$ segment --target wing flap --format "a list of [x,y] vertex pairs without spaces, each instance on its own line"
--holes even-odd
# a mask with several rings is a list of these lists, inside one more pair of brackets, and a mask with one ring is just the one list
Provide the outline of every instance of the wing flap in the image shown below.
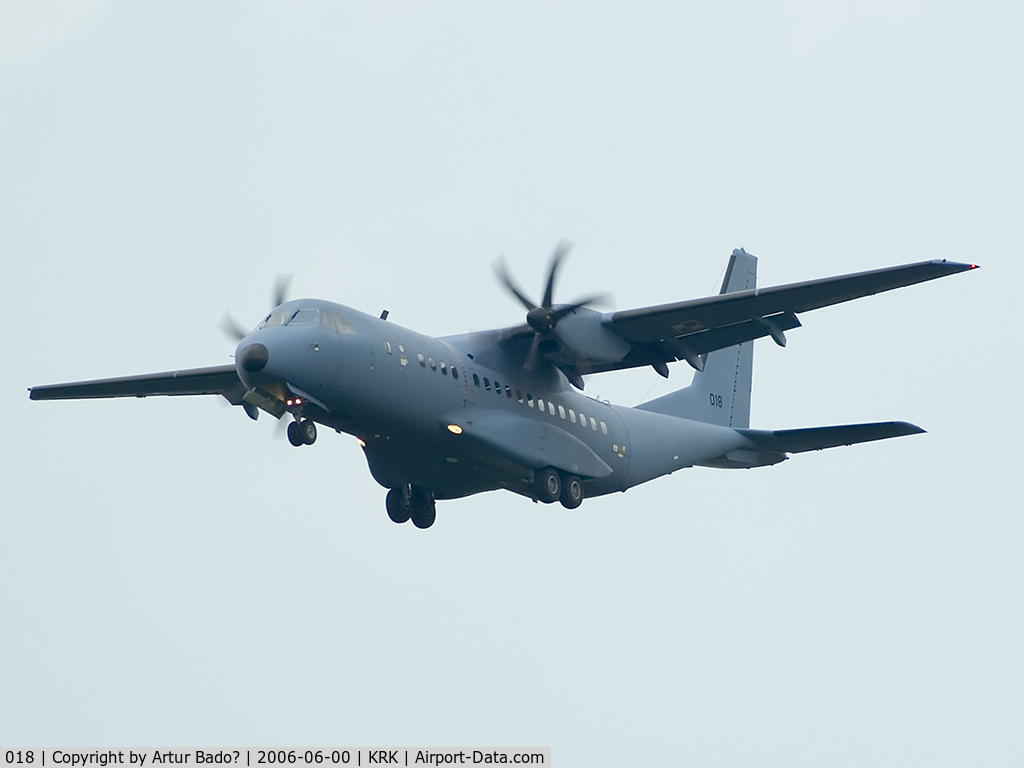
[[76,382],[30,387],[30,400],[86,399],[131,397],[194,395],[222,395],[234,404],[241,404],[245,389],[233,365],[221,366]]

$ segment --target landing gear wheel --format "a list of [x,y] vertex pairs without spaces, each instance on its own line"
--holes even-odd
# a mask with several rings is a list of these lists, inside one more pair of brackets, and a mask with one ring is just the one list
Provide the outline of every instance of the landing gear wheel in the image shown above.
[[288,424],[287,431],[287,436],[291,445],[297,447],[302,446],[304,443],[303,439],[299,432],[299,427],[298,422],[293,421]]
[[574,509],[580,506],[584,497],[584,492],[580,478],[574,475],[567,475],[563,481],[560,497],[560,501],[563,506],[568,509]]
[[425,529],[430,527],[434,524],[436,516],[435,502],[430,492],[420,488],[413,487],[410,499],[411,518],[414,525],[420,529]]
[[535,473],[534,484],[534,492],[538,501],[549,504],[559,500],[562,490],[562,484],[561,479],[557,471],[553,468],[547,467]]
[[386,499],[386,507],[389,518],[395,523],[400,524],[407,522],[410,518],[412,513],[409,496],[406,488],[395,488],[388,491]]
[[316,441],[317,433],[315,422],[309,419],[298,422],[297,433],[301,439],[303,444],[307,445],[311,445]]

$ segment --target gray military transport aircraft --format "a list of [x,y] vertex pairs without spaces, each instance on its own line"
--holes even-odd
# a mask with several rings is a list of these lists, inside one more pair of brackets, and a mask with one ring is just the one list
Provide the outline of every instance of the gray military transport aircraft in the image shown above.
[[[756,258],[740,249],[733,252],[718,296],[604,314],[591,308],[594,298],[563,305],[553,303],[553,283],[569,244],[561,242],[554,252],[541,304],[537,306],[517,287],[500,261],[497,276],[527,310],[525,325],[436,339],[416,332],[351,308],[314,298],[286,301],[280,288],[271,313],[250,333],[238,330],[235,364],[30,388],[32,400],[137,397],[156,395],[220,395],[255,419],[262,410],[281,420],[289,414],[288,439],[294,447],[315,443],[318,424],[357,437],[376,481],[388,490],[385,509],[394,522],[429,528],[435,520],[435,502],[503,488],[537,501],[577,508],[585,497],[618,492],[686,467],[749,468],[776,464],[797,453],[924,432],[902,421],[771,431],[749,427],[753,341],[766,336],[785,346],[785,332],[800,326],[799,313],[972,269],[977,265],[935,260],[762,289],[756,288]],[[667,378],[670,363],[685,360],[696,370],[690,386],[630,409],[583,395],[584,374],[649,366]]]

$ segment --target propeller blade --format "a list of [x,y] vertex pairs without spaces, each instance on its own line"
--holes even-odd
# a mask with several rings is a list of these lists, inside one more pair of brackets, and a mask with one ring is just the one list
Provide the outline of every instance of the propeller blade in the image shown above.
[[273,302],[271,309],[274,309],[287,301],[288,290],[293,276],[292,274],[279,274],[275,280],[274,291],[272,300]]
[[533,337],[532,342],[524,363],[524,368],[528,373],[532,373],[536,370],[539,352],[540,334],[535,333]]
[[525,296],[512,279],[505,264],[504,256],[500,256],[492,265],[496,275],[502,283],[523,305],[528,310],[536,309],[536,305],[530,299]]
[[557,245],[552,255],[552,259],[543,299],[542,306],[548,308],[552,307],[554,286],[557,271],[563,259],[576,243],[562,238]]
[[226,335],[232,337],[237,341],[241,341],[248,334],[233,317],[229,312],[225,312],[218,324],[219,329]]
[[598,294],[557,309],[551,313],[551,322],[553,326],[564,317],[580,308],[598,304],[604,304],[608,302],[609,298],[608,294]]
[[272,439],[277,440],[281,440],[285,438],[287,434],[287,429],[291,419],[284,417],[280,418],[274,426],[272,435]]

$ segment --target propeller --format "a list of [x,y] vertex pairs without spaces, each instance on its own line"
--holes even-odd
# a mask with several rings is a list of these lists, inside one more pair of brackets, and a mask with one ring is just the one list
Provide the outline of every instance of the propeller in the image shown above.
[[[271,297],[271,311],[287,301],[288,292],[293,275],[289,274],[279,274],[275,280]],[[230,313],[226,311],[219,322],[218,327],[225,335],[239,342],[247,336],[248,332]]]
[[[543,296],[542,303],[538,306],[523,292],[511,277],[503,256],[495,262],[494,267],[498,279],[519,301],[527,309],[526,322],[535,332],[524,365],[528,372],[536,369],[538,356],[541,351],[548,352],[557,350],[557,342],[551,338],[559,321],[568,315],[583,307],[605,301],[608,297],[604,295],[596,295],[565,305],[555,306],[553,302],[554,287],[558,271],[564,259],[574,245],[572,241],[563,239],[558,242],[553,253]],[[578,375],[574,374],[569,377],[582,390],[582,382]]]
[[[238,342],[244,339],[249,333],[233,316],[230,312],[226,311],[218,323],[218,328],[227,336]],[[271,301],[271,312],[287,301],[288,289],[293,276],[289,274],[279,274],[275,279]],[[259,410],[246,402],[243,406],[248,416],[255,421],[258,417]],[[284,434],[283,430],[287,425],[282,418],[275,431],[274,439],[281,438]]]

